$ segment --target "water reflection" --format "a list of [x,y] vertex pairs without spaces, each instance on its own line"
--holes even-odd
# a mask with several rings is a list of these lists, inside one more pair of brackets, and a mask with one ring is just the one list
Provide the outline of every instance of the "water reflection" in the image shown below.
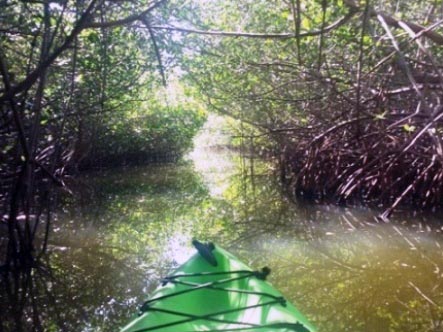
[[[290,202],[281,192],[266,164],[255,160],[252,168],[248,160],[231,153],[218,178],[213,175],[219,171],[213,167],[195,169],[192,163],[112,170],[86,176],[77,196],[65,198],[56,217],[48,254],[32,270],[22,271],[2,278],[0,295],[1,331],[115,331],[129,320],[148,293],[156,287],[159,279],[185,260],[192,251],[190,244],[192,238],[215,241],[233,252],[253,267],[271,266],[271,282],[289,298],[322,331],[382,332],[389,331],[443,331],[443,258],[441,224],[430,217],[426,220],[403,216],[389,224],[377,223],[369,211],[362,209],[345,209],[327,206],[312,206]],[[211,153],[227,153],[222,148]]]
[[400,226],[386,225],[375,225],[352,229],[343,228],[339,220],[335,220],[335,227],[329,226],[322,236],[308,241],[300,240],[297,232],[293,233],[291,229],[280,229],[272,234],[262,235],[261,240],[254,238],[254,242],[242,245],[240,252],[260,252],[253,263],[259,265],[268,264],[278,268],[274,273],[271,280],[305,312],[313,318],[323,331],[440,331],[438,327],[443,317],[442,307],[443,302],[441,286],[442,276],[441,265],[443,261],[440,243],[435,241],[427,234],[418,234]]
[[[441,226],[437,219],[422,221],[399,215],[391,224],[378,223],[371,212],[363,209],[346,209],[327,206],[292,205],[278,198],[275,187],[266,185],[266,178],[257,178],[254,187],[251,183],[242,199],[233,200],[242,215],[236,225],[238,236],[231,245],[243,258],[248,258],[251,265],[266,265],[275,267],[270,280],[320,327],[322,331],[442,331],[443,313],[442,267],[443,261]],[[255,192],[259,199],[252,198]]]

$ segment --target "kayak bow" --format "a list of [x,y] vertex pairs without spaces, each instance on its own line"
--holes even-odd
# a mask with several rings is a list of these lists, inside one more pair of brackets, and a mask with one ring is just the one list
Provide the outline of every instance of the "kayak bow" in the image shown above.
[[304,332],[314,332],[315,329],[302,314],[265,280],[270,271],[267,267],[255,272],[228,252],[221,248],[212,244],[204,244],[195,240],[192,242],[199,251],[171,274],[163,279],[162,284],[140,308],[140,315],[123,328],[120,332],[191,332],[202,331],[225,332],[287,332],[291,331]]

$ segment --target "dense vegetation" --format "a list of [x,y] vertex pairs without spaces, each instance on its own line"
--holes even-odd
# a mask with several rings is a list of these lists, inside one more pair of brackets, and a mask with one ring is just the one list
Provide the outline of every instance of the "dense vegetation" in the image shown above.
[[[53,199],[53,184],[66,188],[64,178],[81,168],[166,159],[174,160],[190,147],[192,137],[204,121],[203,101],[209,109],[235,117],[256,130],[250,137],[257,144],[272,144],[274,155],[280,163],[281,177],[292,194],[311,199],[347,203],[364,202],[385,207],[385,219],[400,203],[419,208],[438,208],[442,206],[443,184],[442,110],[441,103],[442,82],[441,65],[443,37],[440,33],[441,1],[411,3],[406,1],[373,2],[298,0],[280,1],[258,0],[232,1],[100,1],[96,0],[32,1],[5,0],[0,2],[0,102],[1,106],[0,213],[8,234],[5,267],[15,262],[26,263],[46,247],[46,237],[37,245],[34,240],[39,225],[50,220],[50,212],[42,208]],[[174,98],[169,97],[171,89],[175,91]]]
[[[442,207],[442,115],[441,99],[442,85],[441,66],[443,35],[439,34],[441,19],[441,2],[409,2],[297,1],[272,1],[246,1],[220,4],[212,3],[215,9],[203,11],[192,18],[199,29],[180,30],[189,34],[187,46],[200,50],[200,57],[187,60],[189,76],[205,94],[214,109],[238,118],[260,129],[258,140],[265,136],[275,143],[276,153],[281,163],[282,177],[293,194],[305,198],[342,204],[363,202],[386,207],[382,217],[388,217],[397,206],[403,204],[418,208]],[[201,30],[209,25],[213,30],[210,36]],[[194,36],[192,32],[206,35],[203,42]],[[225,32],[239,29],[244,32]],[[224,15],[213,15],[222,11]]]
[[204,121],[205,113],[192,96],[189,88],[184,88],[177,79],[167,77],[163,66],[170,60],[160,54],[160,41],[150,27],[155,22],[163,21],[169,11],[165,1],[108,2],[90,1],[33,2],[21,1],[2,1],[0,19],[0,102],[1,106],[0,139],[0,203],[1,227],[6,226],[9,240],[6,251],[2,249],[2,261],[27,263],[46,249],[47,236],[38,244],[33,242],[40,224],[46,223],[46,234],[49,230],[50,212],[44,209],[53,201],[53,185],[68,189],[64,177],[81,169],[165,160],[176,160],[191,146],[193,137]]

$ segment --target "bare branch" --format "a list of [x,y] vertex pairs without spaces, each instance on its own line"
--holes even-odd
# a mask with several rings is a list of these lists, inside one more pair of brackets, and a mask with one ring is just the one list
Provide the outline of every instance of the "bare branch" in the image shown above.
[[[383,13],[377,11],[370,7],[369,12],[369,16],[374,17],[378,17],[378,19],[382,18],[389,26],[397,28],[401,28],[400,22],[409,27],[412,31],[420,36],[424,36],[430,39],[439,45],[443,45],[443,36],[431,30],[435,28],[435,27],[442,23],[440,20],[437,24],[433,24],[431,28],[427,28],[418,24],[410,22],[401,21],[393,17]],[[360,7],[354,0],[344,0],[344,3],[350,8],[359,11],[364,11]]]
[[89,19],[97,1],[98,0],[92,0],[90,4],[80,18],[68,37],[65,40],[63,44],[59,47],[51,54],[35,69],[21,82],[7,91],[2,95],[0,97],[0,104],[12,98],[19,93],[27,90],[38,80],[42,73],[46,69],[71,45],[74,40],[80,33],[83,30],[86,23]]
[[141,17],[140,19],[146,27],[148,30],[151,37],[152,42],[155,52],[159,65],[159,70],[162,77],[162,82],[164,87],[166,87],[167,83],[163,65],[161,55],[156,41],[154,32],[151,27],[149,21],[145,18],[147,17]]
[[142,19],[153,10],[158,7],[164,3],[168,1],[169,0],[159,0],[145,10],[139,13],[131,15],[125,18],[118,20],[106,22],[90,22],[83,27],[88,28],[108,28],[125,25],[129,24]]
[[[164,30],[187,33],[216,36],[225,37],[244,37],[248,38],[269,39],[288,39],[297,37],[297,33],[252,33],[237,31],[210,31],[204,30],[183,28],[174,26],[165,26],[158,25],[150,27],[153,29]],[[350,10],[350,12],[342,18],[321,30],[317,30],[298,34],[299,38],[322,35],[329,32],[345,24],[356,14],[356,10]]]

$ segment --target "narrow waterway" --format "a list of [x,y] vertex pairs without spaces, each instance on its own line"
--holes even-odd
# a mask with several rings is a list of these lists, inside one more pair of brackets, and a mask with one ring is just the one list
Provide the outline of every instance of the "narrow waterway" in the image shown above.
[[23,331],[64,331],[118,331],[136,312],[138,307],[158,284],[159,279],[187,258],[193,251],[190,245],[191,239],[211,240],[228,249],[252,267],[271,266],[270,281],[318,327],[320,332],[370,332],[443,331],[443,245],[442,224],[436,216],[424,217],[398,216],[390,223],[378,223],[370,211],[363,209],[349,209],[327,206],[314,206],[292,202],[281,193],[270,165],[255,159],[243,158],[225,147],[226,133],[220,132],[225,126],[222,119],[213,116],[196,141],[196,149],[181,163],[111,170],[88,174],[81,179],[79,194],[64,199],[55,220],[48,253],[41,265],[12,285],[2,285],[1,300],[8,313],[0,318],[9,321],[5,326],[14,332],[20,324]]

